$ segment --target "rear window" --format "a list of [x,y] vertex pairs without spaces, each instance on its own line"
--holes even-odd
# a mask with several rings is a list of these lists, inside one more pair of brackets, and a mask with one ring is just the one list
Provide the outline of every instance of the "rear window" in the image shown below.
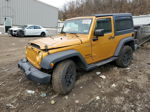
[[115,21],[116,31],[119,31],[131,29],[133,28],[133,24],[132,19],[131,17],[127,18],[120,18]]

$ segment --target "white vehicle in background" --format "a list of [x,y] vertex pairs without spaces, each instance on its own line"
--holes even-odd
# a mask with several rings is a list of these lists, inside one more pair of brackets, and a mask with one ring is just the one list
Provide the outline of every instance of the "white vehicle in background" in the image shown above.
[[44,37],[48,35],[48,31],[44,28],[42,26],[36,25],[22,25],[24,26],[10,28],[8,32],[10,35],[15,36],[21,37],[28,36],[39,36]]

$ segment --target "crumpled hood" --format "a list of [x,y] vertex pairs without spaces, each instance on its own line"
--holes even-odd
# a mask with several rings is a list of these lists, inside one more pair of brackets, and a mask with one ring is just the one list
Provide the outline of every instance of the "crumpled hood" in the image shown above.
[[30,42],[32,44],[36,45],[40,47],[40,49],[49,49],[58,48],[70,46],[74,45],[78,45],[82,43],[82,42],[78,37],[72,36],[73,37],[69,36],[55,36],[53,37],[49,37],[35,40]]
[[12,27],[14,28],[10,28],[9,30],[21,30],[23,28],[16,27]]

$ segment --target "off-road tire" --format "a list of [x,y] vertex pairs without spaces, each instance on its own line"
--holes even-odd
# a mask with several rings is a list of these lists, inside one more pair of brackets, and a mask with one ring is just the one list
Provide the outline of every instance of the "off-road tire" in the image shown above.
[[66,94],[70,92],[73,88],[75,84],[76,78],[76,68],[75,63],[71,60],[68,60],[64,61],[58,64],[54,70],[52,76],[52,84],[53,90],[59,94]]
[[133,49],[129,46],[124,46],[120,52],[118,59],[115,61],[117,66],[124,68],[128,67],[131,63],[133,59]]
[[45,31],[44,33],[43,31],[40,36],[43,37],[47,36],[46,35]]

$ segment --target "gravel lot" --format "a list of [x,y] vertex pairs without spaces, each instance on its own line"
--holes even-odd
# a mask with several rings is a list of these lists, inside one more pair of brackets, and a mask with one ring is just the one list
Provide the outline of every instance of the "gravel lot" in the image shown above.
[[82,72],[78,73],[79,77],[75,86],[75,87],[71,93],[65,96],[58,95],[53,92],[50,85],[40,85],[26,79],[24,75],[20,71],[17,67],[17,63],[20,59],[24,57],[24,47],[29,41],[37,38],[33,37],[31,38],[18,38],[1,35],[0,38],[0,111],[3,112],[150,112],[150,42],[145,43],[143,46],[134,53],[134,60],[132,64],[129,68],[124,69],[116,67],[113,63],[105,65],[94,70],[89,72]]

